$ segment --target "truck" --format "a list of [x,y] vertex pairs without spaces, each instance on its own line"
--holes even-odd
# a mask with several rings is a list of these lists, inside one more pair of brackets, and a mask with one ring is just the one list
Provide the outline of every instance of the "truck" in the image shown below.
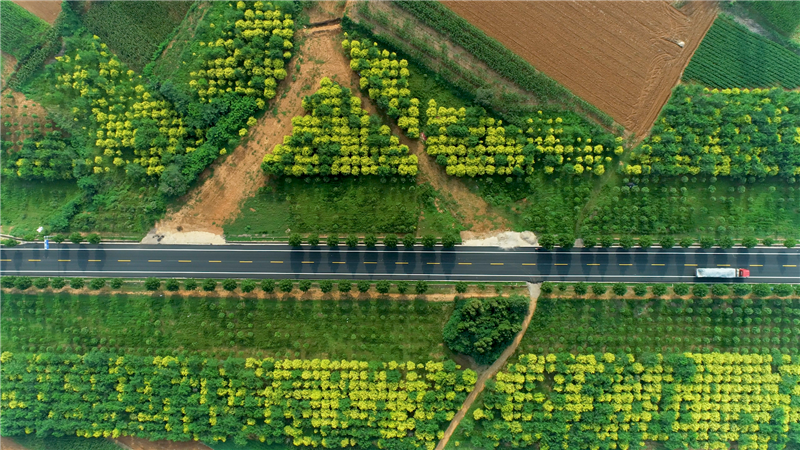
[[698,268],[695,275],[699,278],[745,278],[750,276],[750,272],[748,269],[726,268]]

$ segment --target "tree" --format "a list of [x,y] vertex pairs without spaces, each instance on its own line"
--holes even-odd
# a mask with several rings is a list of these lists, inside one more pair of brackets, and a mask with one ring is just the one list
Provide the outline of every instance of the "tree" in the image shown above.
[[652,238],[648,236],[641,236],[638,241],[639,247],[644,249],[648,249],[652,246],[653,242]]
[[357,235],[351,234],[346,239],[346,245],[350,248],[356,248],[359,243],[359,239]]
[[603,248],[609,248],[613,246],[615,242],[615,238],[613,236],[607,235],[602,235],[600,239],[600,243]]
[[680,239],[679,245],[683,248],[688,248],[694,245],[694,239],[690,237],[685,237]]
[[434,248],[437,242],[437,238],[433,235],[429,234],[427,234],[422,237],[421,241],[424,248],[429,249],[430,249]]
[[742,239],[742,246],[746,247],[747,248],[753,248],[757,246],[758,245],[758,241],[755,237],[749,236]]
[[406,249],[413,249],[413,248],[416,244],[416,238],[413,234],[408,234],[403,237],[402,241],[403,245]]
[[662,248],[667,249],[674,247],[675,243],[675,239],[671,236],[662,236],[659,241],[659,244]]
[[635,243],[633,237],[629,236],[621,236],[619,240],[619,245],[624,249],[629,249],[633,247]]
[[333,287],[333,281],[329,280],[321,280],[319,283],[320,290],[324,293],[329,293],[332,291]]
[[10,239],[4,239],[0,241],[0,245],[1,244],[7,247],[15,247],[20,243],[16,239],[12,239],[8,238]]
[[575,240],[574,236],[567,234],[563,235],[559,235],[558,239],[558,243],[560,247],[566,250],[573,248]]
[[146,279],[144,284],[146,289],[150,291],[155,291],[160,289],[161,287],[161,280],[157,278],[151,277]]
[[732,289],[733,293],[738,296],[743,296],[749,294],[751,291],[751,286],[748,284],[733,284]]
[[695,284],[692,288],[692,292],[693,296],[698,298],[702,298],[707,296],[709,292],[709,287],[703,284]]
[[64,278],[58,277],[52,279],[50,284],[53,289],[59,289],[63,288],[66,284],[66,280]]
[[267,293],[273,293],[276,286],[276,284],[274,280],[270,279],[266,279],[261,281],[261,290]]
[[73,289],[79,289],[83,288],[85,283],[83,279],[81,278],[73,278],[71,279],[70,280],[70,287]]
[[83,240],[83,236],[78,232],[73,232],[69,237],[70,241],[76,244],[80,244]]
[[54,242],[59,244],[63,243],[66,239],[66,237],[60,234],[56,234],[50,239]]
[[217,286],[217,282],[215,280],[211,279],[205,279],[202,285],[202,289],[207,292],[215,291]]
[[583,238],[583,247],[586,248],[592,248],[596,246],[598,242],[597,243],[597,238],[593,236],[587,236]]
[[307,237],[307,242],[309,246],[315,247],[319,245],[320,240],[318,235],[316,234],[312,234]]
[[726,285],[722,284],[714,284],[712,287],[711,292],[713,295],[718,297],[725,296],[729,295],[730,291],[729,289]]
[[96,233],[92,233],[87,236],[86,239],[90,244],[98,245],[101,241],[101,237]]
[[339,236],[334,234],[330,234],[329,236],[328,234],[327,240],[326,242],[329,247],[334,248],[338,247],[339,243]]
[[389,249],[396,249],[398,245],[398,239],[397,235],[393,234],[389,234],[384,237],[383,242],[386,248]]
[[687,284],[679,283],[678,284],[674,284],[672,288],[674,293],[679,296],[684,296],[688,294],[689,292],[689,287]]
[[588,285],[584,282],[577,282],[573,287],[574,293],[580,296],[581,296],[585,295],[588,291]]
[[455,291],[458,293],[464,293],[467,291],[468,287],[468,283],[461,281],[463,282],[457,282],[455,285]]
[[458,239],[455,235],[451,234],[447,234],[442,237],[442,242],[443,248],[447,249],[451,249],[454,248],[458,240]]
[[288,242],[290,246],[294,247],[298,247],[302,245],[302,236],[298,233],[292,233],[289,238]]
[[554,283],[550,282],[543,282],[540,287],[540,292],[545,294],[549,294],[553,292],[554,288]]
[[734,243],[733,239],[727,236],[725,236],[720,238],[718,242],[718,246],[722,249],[729,249],[733,247],[735,243]]
[[241,281],[241,283],[240,288],[243,293],[249,293],[255,290],[256,286],[256,282],[254,280],[246,279]]
[[311,288],[313,283],[309,280],[300,280],[298,284],[298,288],[303,292],[308,292]]
[[395,283],[395,284],[399,293],[401,294],[405,294],[407,292],[408,288],[409,285],[407,281],[402,280]]
[[290,293],[294,288],[294,282],[288,279],[284,279],[279,281],[278,286],[281,291],[285,293]]
[[165,283],[165,289],[169,291],[177,291],[180,289],[180,285],[178,280],[174,279],[167,279]]
[[607,291],[607,286],[604,284],[599,283],[596,283],[592,284],[592,290],[593,294],[598,295],[604,295]]
[[773,289],[773,293],[778,296],[781,297],[785,297],[793,294],[793,289],[791,285],[787,284],[778,284],[780,285],[776,285]]
[[369,249],[373,249],[376,247],[377,243],[377,237],[373,234],[366,234],[364,238],[364,242],[365,246]]
[[25,290],[29,288],[33,285],[33,282],[31,278],[27,276],[16,277],[14,284],[14,287],[20,290]]
[[773,238],[767,237],[769,238],[764,238],[762,241],[762,245],[769,247],[770,246],[774,245],[775,241]]
[[419,295],[425,294],[428,290],[428,285],[427,281],[421,280],[420,280],[416,283],[415,288],[415,292]]
[[712,248],[715,244],[715,240],[713,237],[707,236],[702,236],[700,239],[700,247],[704,249],[708,249]]
[[772,287],[768,284],[754,284],[752,287],[752,292],[754,296],[759,297],[766,297],[772,295]]
[[370,281],[366,280],[359,280],[357,283],[357,288],[359,292],[364,293],[365,293],[370,289],[371,285]]
[[550,251],[554,249],[556,244],[556,236],[549,234],[544,234],[539,237],[539,244],[545,249]]
[[652,292],[654,296],[659,297],[664,296],[667,292],[667,286],[663,284],[656,284],[652,286]]
[[793,238],[788,238],[784,240],[783,245],[787,248],[794,248],[797,244],[797,240]]
[[337,284],[337,285],[339,292],[343,293],[347,293],[351,291],[352,287],[352,282],[351,282],[347,280],[340,280]]
[[49,278],[45,277],[39,277],[34,280],[33,284],[36,288],[41,289],[45,289],[49,287],[50,286],[50,282]]
[[224,290],[231,292],[236,290],[238,286],[238,283],[233,279],[226,279],[222,281],[222,286]]
[[120,289],[123,285],[124,281],[120,278],[114,278],[110,280],[109,284],[112,289]]
[[381,280],[376,282],[376,291],[382,294],[386,294],[390,291],[391,284],[389,281],[383,280]]
[[612,286],[612,290],[616,296],[624,296],[627,292],[628,288],[626,284],[622,283],[614,283]]
[[633,286],[633,290],[635,295],[640,296],[645,296],[647,293],[647,285],[642,283],[638,283]]

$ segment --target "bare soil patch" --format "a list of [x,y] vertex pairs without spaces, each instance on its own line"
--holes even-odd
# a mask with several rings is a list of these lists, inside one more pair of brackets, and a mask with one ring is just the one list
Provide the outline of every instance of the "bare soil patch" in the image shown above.
[[10,76],[14,69],[17,63],[17,61],[15,57],[2,51],[2,67],[0,73],[0,89],[5,86],[5,82],[8,76]]
[[309,21],[311,25],[336,19],[341,19],[345,6],[345,1],[337,0],[339,1],[328,0],[330,1],[318,1],[310,2],[310,6],[308,7]]
[[199,442],[192,441],[184,442],[177,442],[164,440],[156,441],[151,441],[134,437],[127,436],[114,439],[112,440],[122,447],[131,450],[209,450],[211,448]]
[[[2,139],[15,142],[23,141],[27,138],[32,136],[35,130],[37,130],[44,134],[54,129],[52,121],[46,119],[47,111],[38,103],[32,100],[27,99],[25,95],[19,92],[10,90],[5,90],[0,99],[0,120],[3,124],[2,131]],[[22,148],[16,144],[11,147],[10,152],[16,152]],[[5,122],[9,122],[10,126],[5,126]],[[12,98],[5,97],[10,93]],[[50,128],[47,128],[46,124],[50,124]]]
[[15,0],[14,3],[15,3],[51,25],[54,23],[61,10],[61,2],[57,1],[23,1]]
[[27,450],[27,448],[19,444],[10,438],[8,437],[0,437],[0,447],[4,450]]
[[700,1],[688,2],[679,11],[667,2],[629,1],[578,2],[544,1],[529,2],[507,1],[475,1],[471,2],[443,1],[446,6],[528,61],[535,67],[562,84],[574,93],[610,115],[616,121],[638,136],[646,134],[680,77],[686,65],[716,16],[716,3]]

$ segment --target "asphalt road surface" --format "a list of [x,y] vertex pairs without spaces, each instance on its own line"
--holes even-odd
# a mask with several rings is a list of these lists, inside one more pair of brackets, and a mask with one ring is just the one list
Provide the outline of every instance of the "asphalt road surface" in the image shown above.
[[[46,251],[41,244],[25,244],[17,247],[0,249],[0,273],[7,275],[78,277],[247,278],[432,280],[499,281],[674,282],[697,282],[800,283],[800,250],[775,248],[691,249],[604,249],[600,248],[547,251],[539,248],[504,250],[493,247],[458,247],[449,251],[440,247],[430,250],[417,246],[412,251],[401,247],[396,250],[340,247],[336,249],[306,246],[296,249],[283,244],[263,244],[211,246],[115,244],[54,244]],[[697,279],[694,270],[703,267],[747,268],[751,271],[750,279]]]

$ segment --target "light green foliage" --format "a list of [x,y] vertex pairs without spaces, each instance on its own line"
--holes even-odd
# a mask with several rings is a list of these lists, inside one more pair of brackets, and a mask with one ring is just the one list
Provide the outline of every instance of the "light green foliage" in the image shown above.
[[265,155],[262,165],[264,171],[271,174],[301,177],[311,175],[335,176],[386,175],[415,176],[418,172],[416,155],[409,155],[408,146],[399,144],[399,138],[392,135],[389,126],[382,125],[378,116],[371,116],[362,109],[360,99],[352,95],[349,89],[344,88],[324,77],[317,92],[303,100],[303,107],[310,114],[292,118],[292,135],[284,137],[284,144],[277,144],[272,152]]

